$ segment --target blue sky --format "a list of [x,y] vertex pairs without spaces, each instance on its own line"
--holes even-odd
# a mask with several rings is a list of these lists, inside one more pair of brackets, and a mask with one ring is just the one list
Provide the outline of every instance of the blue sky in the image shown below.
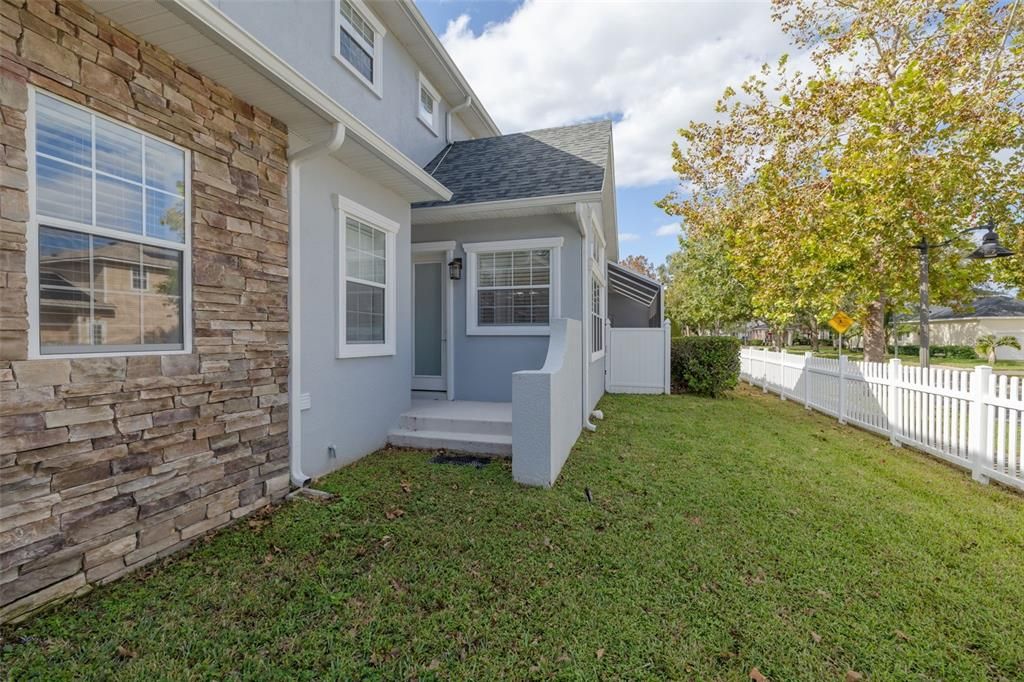
[[715,102],[727,85],[737,85],[766,61],[773,61],[788,48],[784,38],[770,20],[770,6],[765,2],[607,0],[603,2],[536,2],[532,0],[416,0],[423,13],[502,130],[507,133],[567,124],[606,116],[616,122],[614,127],[621,255],[644,254],[657,266],[677,247],[677,224],[653,204],[676,187],[670,153],[677,130],[692,120],[710,120]]

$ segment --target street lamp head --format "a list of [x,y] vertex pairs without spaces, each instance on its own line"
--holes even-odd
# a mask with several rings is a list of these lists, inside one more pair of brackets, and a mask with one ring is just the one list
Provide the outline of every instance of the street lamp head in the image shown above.
[[1001,245],[993,223],[990,221],[981,227],[987,230],[982,239],[981,245],[971,253],[968,257],[972,259],[988,259],[1012,256],[1014,252]]

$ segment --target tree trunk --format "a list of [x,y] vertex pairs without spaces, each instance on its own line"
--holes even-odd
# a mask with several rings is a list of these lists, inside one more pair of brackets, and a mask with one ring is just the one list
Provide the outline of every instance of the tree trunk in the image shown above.
[[811,325],[811,341],[812,351],[816,354],[820,348],[820,333],[817,320],[812,318]]
[[884,311],[885,307],[884,299],[879,299],[868,305],[867,313],[862,321],[864,360],[874,362],[884,362],[886,352],[885,341]]

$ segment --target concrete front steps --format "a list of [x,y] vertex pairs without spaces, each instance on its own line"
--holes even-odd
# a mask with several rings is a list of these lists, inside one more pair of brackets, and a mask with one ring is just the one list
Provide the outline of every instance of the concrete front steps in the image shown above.
[[456,452],[512,457],[512,403],[498,403],[469,401],[413,400],[411,408],[400,417],[397,427],[389,432],[388,441],[392,446],[429,450],[444,450]]

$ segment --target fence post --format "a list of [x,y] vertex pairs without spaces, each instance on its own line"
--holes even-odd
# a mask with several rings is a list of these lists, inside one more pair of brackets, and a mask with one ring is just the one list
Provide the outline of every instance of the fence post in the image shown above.
[[987,441],[987,409],[986,398],[988,394],[989,384],[991,378],[992,368],[987,366],[977,366],[974,371],[971,383],[972,393],[972,400],[969,415],[969,449],[973,479],[986,485],[989,481],[988,476],[984,474],[982,469],[985,464]]
[[893,446],[900,447],[899,434],[900,425],[902,421],[900,411],[901,402],[898,395],[898,386],[901,373],[901,361],[897,358],[889,359],[887,381],[888,390],[886,412],[890,441]]
[[787,352],[785,348],[782,348],[780,352],[780,397],[782,401],[787,401],[786,390],[786,368]]
[[811,374],[809,364],[810,366],[810,359],[813,357],[811,352],[808,351],[804,353],[804,365],[801,373],[803,377],[804,385],[804,405],[807,410],[811,410],[811,405],[809,400],[810,396],[810,382]]
[[762,348],[762,388],[764,394],[768,392],[767,378],[768,348]]
[[664,345],[664,394],[671,394],[671,322],[667,319],[663,321]]
[[845,412],[846,406],[846,393],[845,376],[847,372],[847,364],[848,356],[840,355],[838,363],[838,421],[842,424],[846,424]]

